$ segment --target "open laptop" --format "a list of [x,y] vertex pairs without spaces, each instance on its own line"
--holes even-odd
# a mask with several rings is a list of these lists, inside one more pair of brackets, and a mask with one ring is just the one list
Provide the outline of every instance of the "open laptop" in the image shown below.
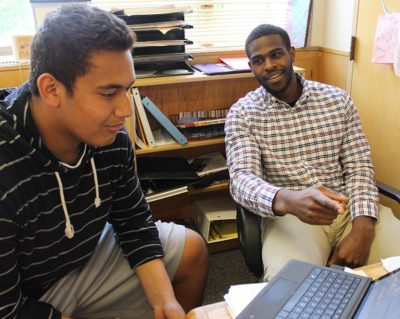
[[347,318],[368,319],[375,319],[379,318],[390,319],[400,318],[400,268],[372,282],[370,278],[348,273],[333,267],[324,267],[296,260],[290,260],[285,266],[260,292],[245,308],[237,317],[237,319],[300,318],[324,319],[332,318],[343,319]]

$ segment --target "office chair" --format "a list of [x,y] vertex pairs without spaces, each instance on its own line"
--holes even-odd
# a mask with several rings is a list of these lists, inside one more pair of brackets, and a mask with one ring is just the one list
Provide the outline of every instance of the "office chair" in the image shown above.
[[[237,227],[240,249],[244,257],[245,262],[250,271],[259,278],[263,273],[262,253],[261,232],[260,223],[261,217],[253,213],[237,203],[236,207],[237,209]],[[377,186],[380,193],[396,201],[400,204],[400,190],[379,182],[377,182]]]

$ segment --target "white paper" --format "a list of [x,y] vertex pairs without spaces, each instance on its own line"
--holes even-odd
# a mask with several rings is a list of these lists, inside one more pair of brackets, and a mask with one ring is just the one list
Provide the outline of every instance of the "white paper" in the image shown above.
[[236,318],[238,315],[261,290],[265,287],[267,283],[263,282],[264,283],[245,284],[239,285],[235,285],[231,286],[228,293],[224,295],[224,298],[227,303],[229,311],[232,317],[232,318]]
[[395,257],[391,257],[384,259],[381,260],[382,262],[383,267],[389,272],[393,271],[399,268],[400,268],[400,256],[393,256]]

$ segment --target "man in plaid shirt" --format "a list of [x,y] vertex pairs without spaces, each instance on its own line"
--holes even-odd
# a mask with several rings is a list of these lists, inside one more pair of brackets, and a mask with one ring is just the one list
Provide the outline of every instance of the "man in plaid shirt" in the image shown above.
[[[304,79],[293,71],[295,51],[285,30],[271,25],[260,25],[251,32],[246,41],[246,51],[252,71],[261,86],[236,102],[230,109],[225,125],[227,158],[231,181],[230,190],[235,201],[263,217],[261,222],[263,247],[264,280],[270,280],[289,259],[293,258],[321,265],[336,264],[354,267],[377,261],[381,258],[400,254],[400,245],[390,245],[395,239],[396,231],[400,233],[400,223],[388,208],[378,206],[378,194],[374,179],[374,171],[370,156],[370,148],[361,127],[360,120],[352,100],[346,92],[338,88]],[[378,223],[378,210],[381,214]]]

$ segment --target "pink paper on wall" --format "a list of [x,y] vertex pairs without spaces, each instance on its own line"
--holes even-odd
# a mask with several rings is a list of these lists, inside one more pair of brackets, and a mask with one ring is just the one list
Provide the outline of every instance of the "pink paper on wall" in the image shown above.
[[400,13],[393,13],[379,16],[377,26],[374,45],[373,49],[372,60],[373,63],[388,63],[390,64],[394,62],[393,56],[397,41],[400,41]]

